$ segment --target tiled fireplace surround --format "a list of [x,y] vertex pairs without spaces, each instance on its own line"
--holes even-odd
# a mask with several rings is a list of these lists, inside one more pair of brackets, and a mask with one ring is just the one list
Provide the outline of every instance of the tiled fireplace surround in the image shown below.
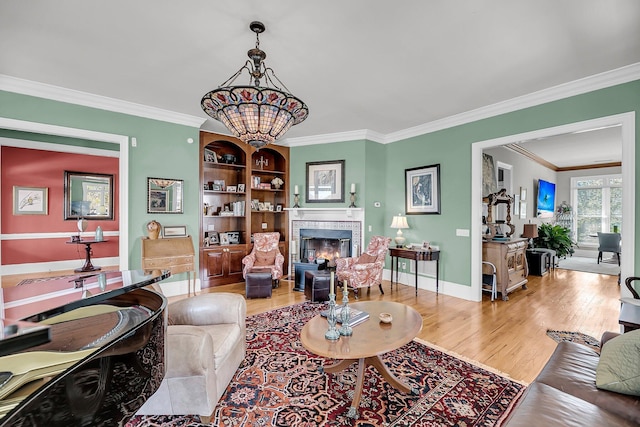
[[291,244],[290,250],[289,275],[293,274],[292,267],[293,262],[299,260],[301,256],[300,251],[301,241],[300,234],[300,230],[343,230],[351,231],[352,252],[352,256],[356,256],[360,254],[363,245],[364,215],[364,210],[360,208],[299,208],[295,209],[289,209],[289,233]]

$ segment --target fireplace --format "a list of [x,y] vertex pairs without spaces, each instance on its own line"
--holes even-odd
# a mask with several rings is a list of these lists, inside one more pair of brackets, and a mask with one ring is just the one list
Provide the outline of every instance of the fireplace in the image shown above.
[[[289,274],[290,278],[296,277],[296,288],[305,286],[299,282],[304,276],[303,270],[316,268],[319,266],[315,262],[318,257],[329,259],[335,257],[337,252],[341,258],[360,255],[360,251],[362,247],[364,226],[364,210],[360,208],[347,209],[343,208],[299,208],[293,209],[289,208],[290,251]],[[314,262],[309,262],[310,253],[313,258]]]
[[300,229],[300,245],[298,253],[300,254],[300,261],[304,263],[312,263],[319,259],[323,259],[330,262],[337,257],[351,257],[351,246],[352,234],[351,230],[312,229]]

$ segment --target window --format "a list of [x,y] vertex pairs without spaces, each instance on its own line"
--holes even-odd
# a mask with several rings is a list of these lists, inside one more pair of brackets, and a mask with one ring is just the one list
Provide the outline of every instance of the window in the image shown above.
[[571,193],[573,204],[575,208],[575,225],[578,245],[593,246],[598,245],[597,232],[619,232],[622,224],[622,175],[604,175],[601,176],[575,177],[571,179]]

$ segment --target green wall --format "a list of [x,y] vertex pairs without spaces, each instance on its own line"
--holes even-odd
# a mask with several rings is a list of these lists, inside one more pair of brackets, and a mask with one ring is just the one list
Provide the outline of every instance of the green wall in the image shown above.
[[[384,218],[375,232],[392,237],[395,233],[388,227],[394,214],[405,212],[404,201],[404,170],[408,168],[437,164],[441,165],[441,215],[409,215],[408,221],[411,228],[404,232],[408,242],[420,242],[426,239],[442,249],[441,276],[444,281],[471,286],[471,238],[456,236],[456,228],[471,229],[471,146],[475,142],[633,111],[636,111],[636,147],[640,139],[640,80],[576,96],[415,137],[382,146],[385,153],[385,177]],[[321,152],[323,147],[330,147],[331,157],[337,159],[353,156],[352,141],[312,147],[291,147],[291,156],[297,159],[308,159],[314,153]],[[292,170],[292,182],[301,179],[301,164]],[[636,150],[636,164],[640,165],[638,158],[640,150]],[[637,257],[634,261],[634,270],[639,266]],[[636,186],[638,189],[638,172],[636,172]],[[640,230],[636,217],[636,230]],[[357,171],[362,170],[362,166],[358,165]],[[367,179],[375,174],[367,174]],[[636,246],[640,239],[636,238]]]
[[[146,223],[154,218],[163,225],[187,225],[188,233],[193,236],[198,236],[200,204],[199,197],[199,129],[192,127],[170,123],[33,97],[4,91],[0,91],[0,117],[9,118],[134,137],[138,140],[136,148],[129,146],[129,216],[125,229],[119,232],[129,234],[129,268],[140,268],[141,248],[140,237],[146,236]],[[146,214],[147,190],[146,177],[157,177],[183,179],[185,184],[184,199],[184,214]],[[61,142],[58,138],[35,134],[32,139],[47,142]],[[103,148],[114,144],[95,143],[83,144],[79,139],[72,144]],[[16,132],[6,132],[3,136],[16,138]],[[192,138],[194,143],[188,145],[187,138]]]

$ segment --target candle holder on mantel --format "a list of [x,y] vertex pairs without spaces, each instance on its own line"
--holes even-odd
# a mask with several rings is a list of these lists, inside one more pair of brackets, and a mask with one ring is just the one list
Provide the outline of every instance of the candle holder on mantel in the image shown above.
[[346,336],[350,336],[353,334],[353,330],[350,324],[350,309],[348,305],[348,282],[346,279],[343,283],[343,298],[342,303],[341,318],[342,324],[339,330],[340,335]]
[[297,193],[295,194],[294,195],[294,203],[293,208],[300,208],[299,201],[299,194]]
[[355,201],[355,192],[351,192],[350,195],[351,195],[350,197],[351,205],[350,203],[349,208],[356,208]]

